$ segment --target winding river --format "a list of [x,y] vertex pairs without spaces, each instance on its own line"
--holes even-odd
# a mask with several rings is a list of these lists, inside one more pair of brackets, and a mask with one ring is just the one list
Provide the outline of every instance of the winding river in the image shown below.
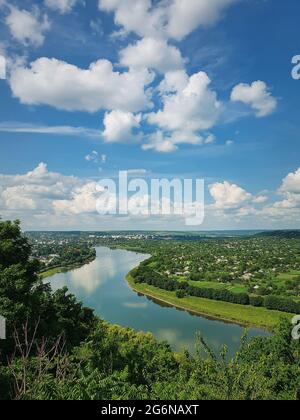
[[[208,319],[165,305],[159,304],[144,296],[140,296],[130,289],[125,279],[127,273],[149,256],[122,250],[114,250],[104,247],[97,247],[97,257],[93,262],[78,269],[64,273],[56,274],[50,278],[52,289],[56,290],[65,286],[86,306],[93,308],[96,314],[108,322],[141,331],[151,332],[160,340],[165,340],[169,342],[174,350],[179,351],[185,348],[193,352],[195,348],[195,334],[200,331],[209,345],[215,350],[219,349],[222,344],[227,344],[230,354],[234,354],[238,348],[245,328],[236,325]],[[249,329],[249,336],[263,336],[267,334],[258,329]]]

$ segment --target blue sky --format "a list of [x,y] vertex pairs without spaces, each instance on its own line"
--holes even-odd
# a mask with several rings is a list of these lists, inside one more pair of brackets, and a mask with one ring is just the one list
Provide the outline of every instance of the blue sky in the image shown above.
[[300,228],[300,152],[299,133],[300,82],[292,78],[292,57],[300,53],[297,31],[300,6],[298,0],[179,0],[156,1],[144,0],[74,0],[0,1],[0,54],[7,59],[7,79],[0,81],[0,214],[5,218],[20,217],[26,229],[186,229],[181,218],[103,217],[95,212],[95,181],[101,177],[116,177],[119,170],[131,170],[147,179],[159,177],[204,178],[206,185],[206,219],[199,229]]

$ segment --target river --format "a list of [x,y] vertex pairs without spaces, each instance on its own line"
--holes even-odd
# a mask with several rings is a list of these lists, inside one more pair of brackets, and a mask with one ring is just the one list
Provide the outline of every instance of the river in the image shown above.
[[[144,296],[140,296],[130,289],[125,279],[126,274],[149,256],[122,250],[114,250],[104,247],[97,247],[97,257],[93,262],[78,269],[64,273],[55,274],[49,280],[54,291],[67,285],[70,292],[74,294],[84,305],[94,309],[96,314],[103,319],[111,323],[132,328],[139,331],[151,332],[160,340],[167,340],[174,350],[178,351],[185,348],[193,352],[195,348],[195,337],[197,332],[201,332],[205,339],[212,349],[217,350],[222,344],[226,344],[231,355],[237,351],[245,328],[236,325],[208,319],[165,305],[159,304]],[[268,334],[258,329],[249,329],[249,336],[264,336]]]

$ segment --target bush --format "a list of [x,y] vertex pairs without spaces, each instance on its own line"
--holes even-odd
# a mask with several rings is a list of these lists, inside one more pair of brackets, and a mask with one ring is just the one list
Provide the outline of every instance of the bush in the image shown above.
[[189,283],[185,281],[181,282],[178,284],[178,289],[181,290],[186,290],[184,291],[188,290],[189,286]]
[[264,305],[264,298],[260,296],[250,296],[249,299],[250,305],[256,307],[263,307]]
[[202,281],[203,279],[203,274],[199,273],[193,273],[190,275],[190,279],[193,281]]
[[294,301],[284,298],[279,297],[272,295],[265,297],[264,305],[267,309],[274,310],[276,310],[284,312],[293,313],[297,314],[300,313],[300,304]]
[[181,289],[182,290],[177,290],[176,293],[176,297],[180,299],[184,298],[185,296],[186,298],[186,293],[185,291]]

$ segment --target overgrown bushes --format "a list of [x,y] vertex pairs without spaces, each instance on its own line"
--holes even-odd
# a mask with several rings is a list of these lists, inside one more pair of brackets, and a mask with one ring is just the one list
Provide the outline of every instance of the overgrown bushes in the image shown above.
[[183,290],[177,290],[176,293],[176,297],[180,299],[181,299],[187,296],[186,292]]
[[249,298],[249,302],[251,306],[258,307],[263,307],[264,305],[264,298],[261,296],[250,296]]

